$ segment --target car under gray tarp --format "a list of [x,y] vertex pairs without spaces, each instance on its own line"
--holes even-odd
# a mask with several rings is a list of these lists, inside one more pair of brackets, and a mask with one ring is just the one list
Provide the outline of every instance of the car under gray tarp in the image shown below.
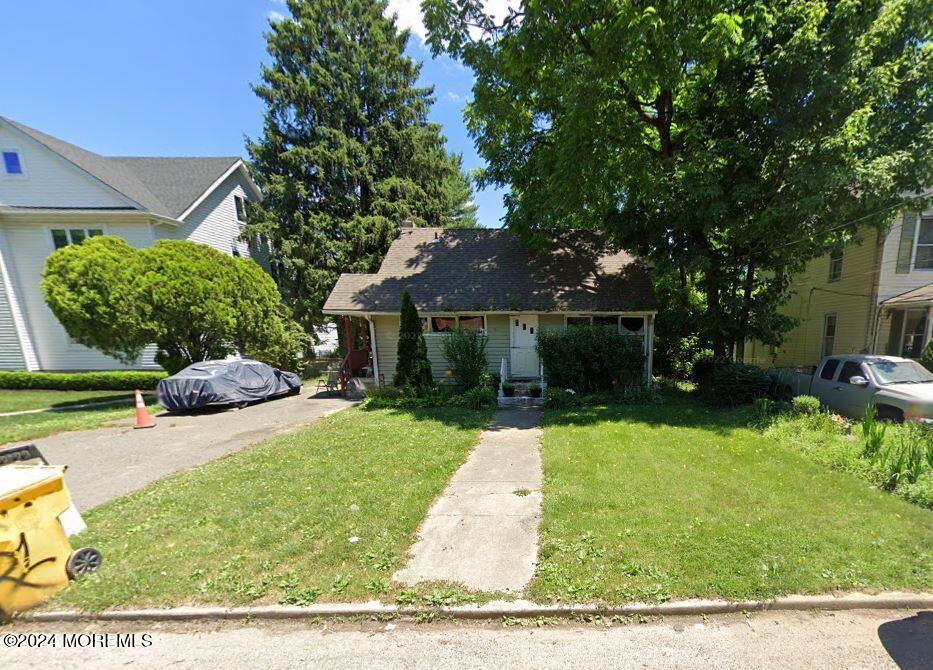
[[279,370],[259,361],[247,359],[206,361],[193,364],[178,373],[160,381],[157,390],[158,403],[169,411],[188,410],[210,406],[247,404],[283,395],[299,393],[302,383],[300,377],[293,373]]

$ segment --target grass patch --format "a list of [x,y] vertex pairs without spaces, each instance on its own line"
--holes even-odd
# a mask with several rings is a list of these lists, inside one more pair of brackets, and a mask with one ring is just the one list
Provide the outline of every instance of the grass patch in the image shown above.
[[[112,422],[134,417],[132,399],[127,399],[126,404],[85,409],[63,409],[59,411],[48,411],[39,413],[0,417],[0,445],[12,442],[35,439],[62,432],[97,428]],[[162,408],[154,403],[148,406],[150,413],[161,412]]]
[[403,563],[416,529],[430,505],[468,453],[490,414],[451,407],[404,411],[355,409],[340,412],[298,433],[278,438],[162,481],[91,511],[86,517],[89,528],[74,544],[95,546],[103,552],[104,564],[98,573],[71,586],[57,603],[93,610],[114,606],[273,602],[298,604],[380,598],[391,602],[397,593],[389,578]]
[[125,391],[68,391],[46,390],[0,390],[0,413],[37,409],[54,408],[62,408],[80,404],[107,402],[122,398],[133,398],[132,394]]
[[692,597],[761,598],[787,593],[813,593],[850,589],[930,589],[933,585],[933,513],[876,490],[853,474],[833,471],[774,438],[748,428],[748,410],[716,411],[674,390],[663,405],[598,407],[546,412],[543,451],[545,474],[541,554],[532,592],[537,599],[620,602]]

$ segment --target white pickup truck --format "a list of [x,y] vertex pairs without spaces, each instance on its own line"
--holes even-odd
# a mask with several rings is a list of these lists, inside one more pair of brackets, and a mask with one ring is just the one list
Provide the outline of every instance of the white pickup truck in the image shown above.
[[857,420],[864,416],[870,406],[874,406],[879,418],[899,422],[906,417],[916,417],[928,421],[933,420],[933,374],[916,361],[890,356],[860,355],[838,355],[825,357],[818,366],[787,368],[773,368],[767,372],[774,382],[774,392],[778,398],[787,399],[797,395],[811,395],[817,397],[827,409]]

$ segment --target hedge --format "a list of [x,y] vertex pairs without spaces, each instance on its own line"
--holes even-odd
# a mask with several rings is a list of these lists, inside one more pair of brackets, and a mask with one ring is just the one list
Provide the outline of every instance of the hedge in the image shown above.
[[619,332],[613,328],[596,325],[580,325],[561,330],[551,330],[539,331],[536,340],[536,348],[543,365],[549,387],[570,389],[577,393],[591,393],[611,390],[617,387],[625,388],[644,384],[644,357],[642,340]]
[[153,390],[160,379],[166,377],[167,373],[163,371],[131,371],[102,371],[67,373],[11,371],[0,371],[0,389],[82,390]]

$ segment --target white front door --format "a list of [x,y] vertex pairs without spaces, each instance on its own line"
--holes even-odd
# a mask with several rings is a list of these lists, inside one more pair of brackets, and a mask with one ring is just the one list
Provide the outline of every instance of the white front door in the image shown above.
[[535,378],[539,376],[539,361],[535,346],[538,327],[538,316],[534,314],[514,314],[510,317],[511,343],[511,377],[516,378]]

